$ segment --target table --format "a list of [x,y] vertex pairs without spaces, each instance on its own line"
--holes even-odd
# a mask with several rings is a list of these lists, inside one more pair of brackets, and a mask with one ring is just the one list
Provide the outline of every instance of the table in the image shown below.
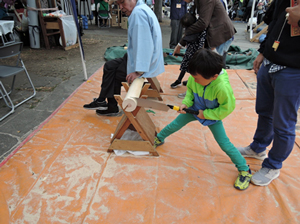
[[11,32],[12,34],[14,26],[14,21],[12,20],[0,20],[0,34],[2,37],[3,33],[5,35]]
[[[14,23],[14,21],[12,20],[0,20],[0,35],[2,42],[3,46],[4,45],[11,43],[15,41],[13,33]],[[10,38],[7,38],[6,34],[10,34],[9,37]]]

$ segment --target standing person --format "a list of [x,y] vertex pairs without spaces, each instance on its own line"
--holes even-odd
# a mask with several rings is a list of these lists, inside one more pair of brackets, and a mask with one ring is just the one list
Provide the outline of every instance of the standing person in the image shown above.
[[266,0],[259,0],[258,4],[257,5],[257,25],[259,25],[262,21],[264,14],[265,13],[267,4]]
[[[297,120],[297,114],[300,104],[300,66],[299,62],[300,54],[300,35],[291,37],[291,26],[286,23],[286,10],[289,11],[290,1],[282,0],[272,0],[275,7],[271,21],[268,27],[268,32],[265,40],[262,42],[258,51],[260,52],[253,64],[254,71],[257,75],[256,112],[258,116],[257,128],[250,146],[238,148],[241,153],[244,157],[252,157],[263,161],[261,169],[252,176],[251,181],[254,185],[265,186],[269,184],[280,175],[280,170],[284,161],[286,160],[292,151],[295,141],[295,131]],[[266,149],[272,142],[272,146],[267,157],[266,153]]]
[[[185,35],[190,35],[198,33],[201,33],[205,30],[207,30],[207,38],[206,36],[207,47],[211,49],[216,49],[219,54],[223,57],[223,53],[227,51],[232,41],[232,38],[236,32],[236,31],[229,17],[226,12],[224,7],[220,0],[195,0],[194,14],[199,16],[196,22],[185,30]],[[175,48],[173,54],[180,53],[180,48],[185,47],[186,43],[183,38],[182,38]],[[189,3],[193,0],[184,0]]]
[[171,0],[170,13],[171,25],[170,23],[171,29],[171,34],[170,38],[169,47],[170,49],[174,49],[182,37],[183,33],[183,28],[180,22],[180,20],[187,12],[187,3],[183,0]]
[[249,0],[244,2],[243,3],[244,8],[245,6],[245,11],[243,17],[243,21],[247,23],[251,15],[253,0]]
[[[223,65],[223,58],[218,54],[208,49],[200,49],[193,56],[189,63],[188,71],[191,75],[188,80],[187,85],[187,92],[179,111],[177,118],[159,132],[154,141],[156,147],[163,144],[166,138],[177,131],[190,122],[198,120],[201,124],[208,127],[222,150],[228,155],[239,171],[238,177],[234,183],[234,187],[240,190],[244,190],[248,188],[251,176],[251,172],[244,159],[234,145],[230,141],[226,134],[222,121],[227,116],[235,109],[235,98],[231,87],[229,81],[228,75],[225,69],[222,69]],[[199,115],[193,115],[184,111],[187,108],[200,112]]]
[[[185,36],[201,33],[206,30],[206,45],[205,47],[216,50],[221,56],[225,55],[231,44],[233,39],[232,38],[236,32],[236,31],[221,1],[219,0],[194,0],[194,6],[191,12],[199,16],[196,22],[185,30]],[[186,42],[183,37],[175,48],[173,54],[180,54],[180,49],[186,47]],[[185,93],[181,93],[177,96],[184,99]],[[184,0],[189,3],[193,0]]]
[[100,0],[99,2],[98,15],[100,24],[98,24],[102,27],[106,27],[108,18],[109,16],[109,7],[108,0]]
[[162,46],[162,38],[160,26],[157,18],[153,11],[141,0],[118,0],[117,3],[122,11],[124,13],[129,16],[128,23],[128,44],[127,55],[120,59],[116,59],[108,62],[104,65],[102,86],[99,97],[89,104],[82,106],[86,109],[96,109],[96,115],[117,116],[120,112],[113,94],[119,94],[121,89],[121,82],[126,80],[127,82],[132,83],[135,78],[141,77],[148,78],[155,77],[164,72],[164,64]]
[[[189,60],[190,60],[195,52],[200,49],[204,47],[206,35],[206,31],[205,30],[201,33],[193,34],[189,35],[185,35],[183,39],[186,43],[186,51],[183,57],[180,67],[180,71],[181,71],[177,79],[174,83],[171,84],[171,88],[176,88],[181,85],[182,80],[184,76],[188,69]],[[196,16],[190,13],[186,13],[180,20],[180,24],[186,29],[190,26],[194,24],[196,21]]]

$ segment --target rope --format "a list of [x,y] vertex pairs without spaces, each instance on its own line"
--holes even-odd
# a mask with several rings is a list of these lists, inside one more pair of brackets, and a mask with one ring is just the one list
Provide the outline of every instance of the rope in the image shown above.
[[53,11],[56,10],[54,11],[58,10],[57,6],[56,8],[39,8],[27,7],[27,10],[36,11],[47,11],[51,10]]

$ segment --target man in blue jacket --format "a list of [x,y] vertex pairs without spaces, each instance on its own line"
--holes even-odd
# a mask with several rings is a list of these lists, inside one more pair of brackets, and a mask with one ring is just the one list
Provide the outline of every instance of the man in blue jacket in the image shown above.
[[83,107],[90,110],[96,110],[96,114],[100,116],[118,116],[121,112],[114,97],[115,94],[119,95],[121,90],[121,83],[124,82],[132,83],[135,79],[140,77],[147,78],[155,77],[164,72],[164,64],[162,46],[162,39],[160,26],[157,18],[152,10],[145,4],[143,0],[116,0],[122,12],[128,16],[128,45],[127,54],[125,54],[123,58],[119,58],[109,61],[104,65],[101,89],[99,97],[89,104],[85,104]]

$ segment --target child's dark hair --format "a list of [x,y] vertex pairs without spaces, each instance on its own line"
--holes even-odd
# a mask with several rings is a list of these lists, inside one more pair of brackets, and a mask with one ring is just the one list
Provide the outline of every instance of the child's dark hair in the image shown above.
[[195,15],[194,15],[190,13],[186,13],[181,19],[180,22],[183,27],[186,28],[190,26],[196,22],[196,18]]
[[197,51],[196,52],[193,56],[189,62],[188,71],[192,76],[199,74],[205,78],[205,79],[209,79],[215,75],[220,73],[223,67],[223,57],[221,56],[217,53],[205,48],[204,48]]

